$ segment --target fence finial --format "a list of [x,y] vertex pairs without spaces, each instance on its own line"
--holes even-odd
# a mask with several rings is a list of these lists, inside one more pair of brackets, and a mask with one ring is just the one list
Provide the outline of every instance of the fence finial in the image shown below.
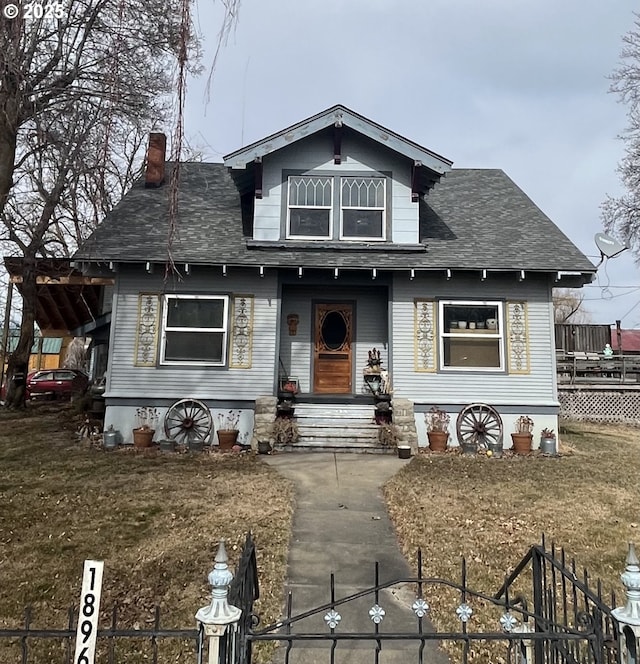
[[229,604],[227,600],[229,586],[234,576],[228,568],[228,559],[223,539],[221,540],[216,554],[214,567],[208,576],[209,583],[212,587],[212,599],[209,606],[200,608],[196,614],[196,620],[205,625],[225,625],[237,622],[241,614],[241,610]]

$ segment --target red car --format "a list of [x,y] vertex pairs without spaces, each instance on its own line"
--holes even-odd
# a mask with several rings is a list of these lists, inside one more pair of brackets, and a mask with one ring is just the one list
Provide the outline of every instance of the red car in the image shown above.
[[83,394],[87,389],[89,382],[88,376],[79,370],[71,369],[62,369],[46,370],[46,369],[28,373],[26,385],[27,398],[37,398],[68,399],[75,394]]

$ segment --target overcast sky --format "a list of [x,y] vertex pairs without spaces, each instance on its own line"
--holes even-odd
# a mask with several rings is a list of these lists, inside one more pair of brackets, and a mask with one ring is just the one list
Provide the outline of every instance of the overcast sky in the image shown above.
[[[454,167],[502,168],[593,262],[599,258],[592,236],[602,230],[599,207],[606,196],[621,193],[616,168],[624,147],[618,136],[626,124],[626,110],[608,90],[608,77],[618,64],[622,35],[633,27],[636,0],[317,0],[242,0],[237,27],[219,56],[209,103],[205,99],[205,76],[189,81],[185,133],[193,144],[204,149],[207,160],[220,161],[223,155],[339,103],[454,161]],[[586,305],[594,323],[612,323],[620,317],[624,328],[640,327],[640,272],[628,252],[599,270],[599,280],[585,290]],[[206,67],[211,63],[222,16],[221,0],[199,0],[196,21],[204,38]]]

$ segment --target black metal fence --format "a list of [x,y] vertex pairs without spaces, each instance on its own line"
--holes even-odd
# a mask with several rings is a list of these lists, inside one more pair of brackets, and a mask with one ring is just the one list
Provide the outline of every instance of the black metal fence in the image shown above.
[[[381,582],[379,565],[374,563],[374,585],[359,592],[338,596],[333,573],[329,579],[326,604],[294,614],[292,593],[288,593],[285,616],[275,623],[260,628],[253,604],[258,595],[254,542],[248,542],[235,579],[231,602],[243,610],[244,619],[227,637],[224,663],[229,664],[250,664],[256,643],[279,643],[283,649],[282,659],[288,664],[296,660],[298,655],[334,664],[349,643],[358,642],[357,648],[371,648],[370,661],[378,664],[388,651],[401,649],[407,660],[419,662],[448,661],[442,651],[443,646],[455,661],[501,661],[522,664],[561,663],[578,664],[612,664],[619,661],[616,627],[610,608],[604,601],[600,582],[593,591],[586,571],[580,579],[574,562],[567,563],[564,551],[546,550],[544,542],[530,549],[498,591],[490,594],[475,591],[468,586],[466,561],[462,560],[460,583],[423,575],[422,553],[418,552],[416,575]],[[446,594],[450,603],[446,612],[437,597]],[[397,597],[405,597],[405,606],[398,606]],[[437,632],[430,619],[444,626]]]
[[[153,624],[150,628],[125,628],[118,625],[118,606],[114,606],[111,612],[109,628],[97,631],[96,660],[110,664],[122,663],[133,664],[140,662],[155,664],[166,662],[179,662],[203,664],[203,632],[197,629],[167,629],[161,627],[159,606],[155,606]],[[0,663],[5,664],[72,664],[73,659],[78,611],[73,607],[69,607],[67,627],[57,629],[36,627],[32,619],[33,611],[29,606],[25,611],[22,627],[0,627]]]
[[[610,609],[616,604],[613,594],[607,604],[599,581],[592,582],[586,570],[579,572],[574,560],[567,561],[564,550],[533,545],[496,592],[482,593],[469,587],[466,560],[461,559],[460,582],[425,576],[422,553],[418,552],[415,573],[408,577],[384,578],[379,563],[373,563],[373,585],[360,591],[339,596],[334,575],[330,574],[325,604],[295,613],[293,593],[288,593],[284,618],[262,628],[254,610],[259,591],[255,543],[250,534],[246,540],[228,596],[229,603],[243,610],[239,624],[229,625],[219,644],[220,664],[252,664],[256,644],[280,644],[282,651],[279,661],[292,664],[300,654],[308,661],[338,662],[345,649],[371,650],[368,661],[378,664],[389,651],[400,651],[404,661],[447,662],[501,661],[516,664],[619,664],[617,624]],[[130,664],[175,662],[203,664],[203,632],[195,629],[162,629],[159,610],[156,606],[152,627],[140,629],[119,627],[117,606],[111,613],[111,625],[98,631],[97,662]],[[0,663],[7,664],[72,663],[77,611],[69,609],[66,629],[41,629],[32,625],[31,610],[26,610],[22,627],[12,628],[0,627]]]

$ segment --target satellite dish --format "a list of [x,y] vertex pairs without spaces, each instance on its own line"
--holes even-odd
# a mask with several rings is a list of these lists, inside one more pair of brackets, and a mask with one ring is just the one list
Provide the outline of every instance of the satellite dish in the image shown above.
[[604,233],[597,233],[594,238],[595,243],[601,253],[602,257],[611,258],[616,256],[628,248],[619,242],[619,241]]

